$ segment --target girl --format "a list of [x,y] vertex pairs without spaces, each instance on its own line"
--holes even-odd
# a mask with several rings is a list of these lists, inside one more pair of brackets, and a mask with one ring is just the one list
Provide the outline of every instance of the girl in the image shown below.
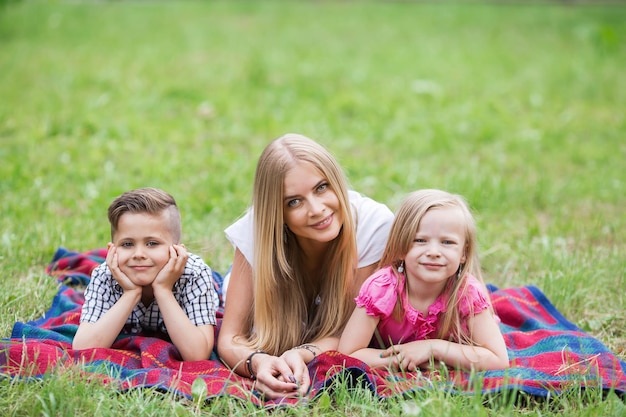
[[411,371],[429,366],[431,361],[444,363],[453,368],[482,370],[501,369],[508,366],[508,354],[496,317],[491,306],[488,293],[483,283],[477,252],[475,222],[463,197],[438,190],[421,190],[410,194],[399,208],[380,264],[381,268],[366,280],[355,300],[357,305],[341,337],[339,351],[362,360],[373,368],[388,368]]
[[309,389],[310,379],[306,364],[321,352],[337,349],[340,334],[354,307],[353,299],[365,278],[373,273],[381,257],[394,214],[385,206],[348,189],[346,180],[337,162],[324,147],[302,135],[288,134],[271,142],[260,156],[255,175],[253,190],[253,207],[240,219],[225,231],[235,250],[222,323],[218,340],[218,351],[222,361],[241,375],[256,379],[255,388],[269,398],[303,394]]

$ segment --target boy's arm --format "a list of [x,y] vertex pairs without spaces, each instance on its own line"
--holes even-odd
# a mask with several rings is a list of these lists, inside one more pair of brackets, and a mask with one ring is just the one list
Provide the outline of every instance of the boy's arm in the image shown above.
[[[172,291],[175,283],[183,275],[189,256],[184,245],[173,245],[170,249],[170,260],[159,273],[152,285],[154,296],[164,321],[169,337],[178,350],[185,361],[208,360],[214,347],[214,330],[211,324],[196,325],[188,316],[176,299]],[[215,316],[215,310],[209,308],[217,297],[212,298],[213,290],[210,273],[197,279],[206,279],[208,287],[208,294],[199,295],[193,302],[207,305],[207,316]],[[211,270],[206,266],[207,271]]]
[[133,309],[138,303],[141,297],[141,288],[135,291],[125,291],[119,300],[104,314],[95,322],[81,322],[72,343],[73,349],[82,349],[102,347],[103,348],[110,348],[122,329]]
[[[85,303],[82,308],[81,315],[81,322],[73,341],[72,345],[74,349],[80,349],[100,347],[109,348],[113,343],[125,324],[132,311],[139,301],[142,295],[142,288],[134,285],[131,280],[118,269],[116,248],[110,241],[107,246],[107,252],[106,261],[93,271],[89,284],[85,292]],[[119,298],[112,293],[111,285],[115,279],[124,292]],[[118,299],[111,306],[108,300]]]
[[180,353],[184,361],[189,361],[206,360],[210,358],[214,343],[214,333],[213,326],[209,324],[197,326],[190,320],[178,303],[171,290],[164,289],[158,290],[155,288],[154,294],[156,299],[168,333],[169,337]]

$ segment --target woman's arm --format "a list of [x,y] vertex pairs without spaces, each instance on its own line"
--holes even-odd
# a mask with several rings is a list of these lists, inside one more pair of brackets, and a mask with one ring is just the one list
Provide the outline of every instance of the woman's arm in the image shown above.
[[230,276],[230,280],[228,288],[228,301],[225,305],[224,314],[218,338],[218,353],[222,361],[242,376],[250,376],[245,363],[246,359],[254,350],[242,343],[248,332],[247,326],[249,318],[252,313],[254,304],[252,274],[250,265],[240,251],[236,249]]
[[[232,266],[228,292],[228,301],[226,305],[217,344],[219,356],[223,362],[242,376],[256,377],[256,388],[270,398],[275,398],[298,394],[297,388],[307,390],[309,385],[303,387],[296,384],[295,370],[290,367],[284,359],[267,354],[257,354],[249,356],[256,351],[242,342],[248,334],[249,318],[253,310],[254,300],[252,271],[251,266],[240,251],[236,249]],[[303,362],[301,368],[307,368]],[[253,375],[250,374],[249,370],[253,370]],[[251,363],[245,363],[249,358]]]
[[293,372],[294,379],[299,388],[298,392],[305,395],[310,385],[310,377],[307,365],[321,353],[332,350],[337,350],[339,339],[336,337],[327,337],[306,343],[299,346],[294,347],[284,352],[280,358],[283,359]]

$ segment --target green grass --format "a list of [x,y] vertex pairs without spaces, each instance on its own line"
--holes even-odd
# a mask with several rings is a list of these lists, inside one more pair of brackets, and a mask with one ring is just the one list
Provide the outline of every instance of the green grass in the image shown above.
[[[127,189],[155,185],[174,194],[182,210],[186,245],[220,272],[229,266],[233,252],[222,232],[248,206],[255,163],[263,146],[285,132],[302,132],[325,144],[341,162],[354,188],[395,208],[405,194],[417,188],[436,187],[464,194],[476,212],[482,257],[487,281],[499,286],[538,285],[563,314],[626,359],[626,240],[626,170],[626,78],[623,74],[626,57],[626,8],[618,5],[521,2],[489,3],[244,1],[113,2],[3,1],[0,7],[0,337],[8,337],[14,322],[37,319],[49,307],[57,285],[43,271],[58,246],[82,251],[106,245],[109,231],[105,210],[112,199]],[[203,405],[149,390],[118,394],[116,390],[85,379],[70,369],[38,382],[0,380],[0,407],[6,415],[179,415],[264,413],[247,404],[222,398]],[[460,415],[624,415],[624,403],[613,395],[576,391],[543,401],[419,392],[411,398],[381,402],[364,392],[338,387],[332,396],[322,396],[308,406],[274,412],[279,415]]]

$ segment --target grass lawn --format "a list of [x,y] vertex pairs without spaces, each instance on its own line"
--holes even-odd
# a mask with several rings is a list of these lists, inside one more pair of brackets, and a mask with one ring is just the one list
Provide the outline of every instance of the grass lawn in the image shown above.
[[[287,132],[303,133],[325,144],[341,162],[353,188],[394,208],[407,193],[418,188],[442,188],[466,196],[478,219],[480,249],[487,282],[500,286],[537,285],[565,316],[626,360],[626,169],[626,75],[626,8],[619,4],[519,2],[245,1],[3,1],[0,7],[0,337],[9,337],[13,322],[37,319],[47,310],[58,287],[43,271],[58,246],[81,251],[105,246],[110,236],[105,210],[112,199],[130,187],[157,186],[173,193],[182,210],[185,245],[221,273],[227,269],[233,253],[222,232],[249,205],[255,161],[268,141]],[[44,381],[23,382],[0,379],[0,409],[3,415],[154,415],[267,414],[262,410],[225,398],[203,405],[146,389],[121,395],[68,369]],[[382,402],[364,392],[348,392],[339,386],[332,397],[325,395],[303,407],[273,411],[279,415],[498,415],[585,416],[626,414],[626,404],[618,398],[591,391],[567,393],[546,401],[511,402],[507,397],[467,397],[432,391]]]

